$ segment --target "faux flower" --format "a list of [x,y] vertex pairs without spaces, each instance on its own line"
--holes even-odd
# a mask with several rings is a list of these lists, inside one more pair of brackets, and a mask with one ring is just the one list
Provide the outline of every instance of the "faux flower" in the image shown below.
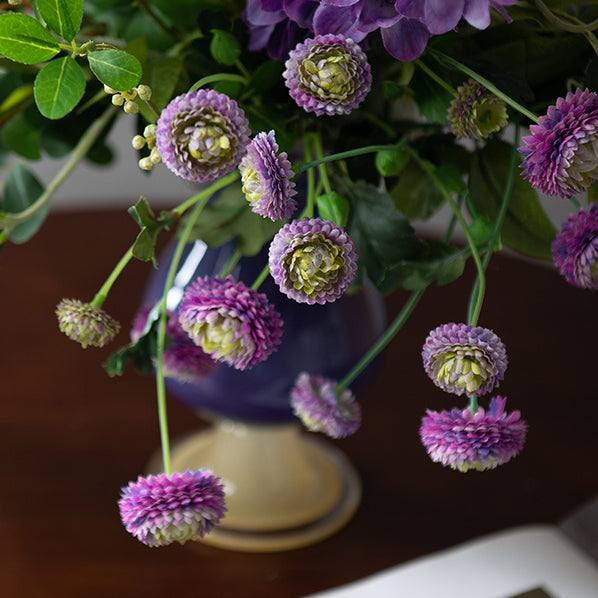
[[522,164],[524,177],[528,179],[533,187],[545,194],[568,198],[592,185],[598,177],[598,94],[578,88],[574,93],[569,92],[565,98],[558,98],[555,105],[549,107],[546,115],[539,118],[538,124],[530,126],[531,135],[522,138],[524,145],[518,149],[525,156]]
[[247,5],[243,13],[243,18],[249,30],[250,37],[248,47],[252,51],[264,49],[271,58],[283,61],[287,58],[290,51],[313,32],[313,14],[321,2],[315,0],[248,0]]
[[310,304],[332,302],[339,298],[349,286],[355,275],[357,255],[352,241],[342,228],[330,221],[319,218],[306,218],[284,225],[277,233],[271,243],[269,251],[269,263],[270,271],[281,292],[298,302]]
[[290,94],[297,104],[305,110],[320,115],[348,114],[362,102],[370,89],[372,80],[370,67],[365,54],[356,42],[341,35],[327,34],[308,39],[296,46],[285,63],[286,68],[283,75]]
[[323,433],[333,438],[343,438],[356,432],[361,422],[361,410],[352,392],[348,389],[344,389],[337,395],[337,382],[327,378],[302,372],[298,377],[291,391],[290,400],[294,413],[310,431]]
[[468,409],[436,412],[427,409],[427,416],[423,417],[420,432],[422,442],[433,461],[463,472],[473,469],[480,471],[492,469],[507,462],[521,451],[525,442],[527,425],[520,417],[519,410],[508,414],[504,412],[506,398],[498,396],[491,399],[488,412],[480,407],[474,414]]
[[[166,326],[166,333],[170,338],[170,343],[163,353],[163,371],[165,376],[186,383],[196,383],[215,372],[219,364],[215,361],[190,339],[179,323],[178,318],[173,312],[168,312],[168,320]],[[132,341],[137,341],[141,336],[146,326],[150,309],[142,309],[135,318],[131,334]]]
[[483,395],[495,388],[503,378],[507,365],[507,358],[505,346],[496,334],[489,329],[471,325],[448,323],[439,326],[430,332],[423,346],[422,354],[425,371],[435,384],[447,392],[459,395]]
[[187,288],[179,306],[179,322],[195,344],[199,346],[214,359],[225,362],[239,370],[246,370],[265,359],[278,347],[282,335],[283,321],[265,295],[247,287],[241,282],[235,282],[231,275],[224,279],[207,277],[198,279]]
[[76,299],[63,299],[57,306],[55,311],[59,324],[59,329],[70,338],[80,343],[85,349],[88,345],[102,347],[112,340],[120,329],[120,324],[102,309],[90,303],[85,303]]
[[505,103],[479,83],[470,79],[457,89],[457,95],[451,102],[448,115],[448,123],[452,133],[458,138],[479,140],[487,138],[491,134],[500,130],[507,124],[507,113]]
[[201,182],[214,180],[234,170],[242,159],[250,139],[250,131],[244,114],[235,101],[225,95],[212,90],[201,89],[196,91],[183,94],[173,99],[162,112],[157,122],[156,137],[156,144],[162,160],[171,171],[186,180]]
[[262,216],[267,217],[274,221],[290,217],[296,209],[296,203],[293,197],[296,193],[295,188],[295,183],[291,181],[294,175],[289,161],[285,152],[278,153],[279,147],[275,139],[274,130],[268,133],[262,132],[255,136],[249,145],[246,153],[239,166],[243,184],[242,189],[251,206],[252,211]]
[[556,237],[552,244],[552,251],[554,263],[569,283],[580,288],[598,289],[598,204],[592,203],[588,210],[582,208],[575,214],[571,214]]
[[188,470],[183,473],[173,472],[169,477],[164,473],[143,477],[139,476],[137,482],[131,482],[122,489],[121,497],[118,502],[121,519],[127,530],[143,543],[151,547],[165,546],[176,541],[182,544],[189,540],[194,540],[210,532],[223,516],[225,511],[225,493],[221,481],[208,470],[199,470],[192,472]]

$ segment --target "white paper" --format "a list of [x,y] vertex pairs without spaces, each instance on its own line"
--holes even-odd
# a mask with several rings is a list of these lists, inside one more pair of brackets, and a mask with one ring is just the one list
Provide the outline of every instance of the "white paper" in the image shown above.
[[598,565],[554,526],[535,525],[521,527],[480,538],[441,552],[414,560],[348,585],[313,594],[308,598],[508,598],[541,586],[552,598],[598,598]]

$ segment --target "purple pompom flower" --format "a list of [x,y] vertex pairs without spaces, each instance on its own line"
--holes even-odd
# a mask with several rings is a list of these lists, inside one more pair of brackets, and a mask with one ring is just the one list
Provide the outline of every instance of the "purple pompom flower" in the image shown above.
[[339,298],[349,286],[355,275],[357,255],[352,241],[342,228],[330,221],[319,218],[305,218],[284,225],[273,238],[269,251],[269,263],[270,271],[281,292],[298,302],[310,304],[332,302]]
[[244,114],[235,101],[225,95],[212,90],[201,89],[175,97],[162,112],[157,122],[156,137],[156,144],[162,160],[171,171],[184,179],[197,182],[211,181],[229,173],[237,167],[245,152],[250,139],[250,131]]
[[518,149],[525,156],[522,165],[524,169],[522,175],[529,180],[532,186],[544,194],[568,198],[592,185],[598,178],[598,94],[585,90],[577,89],[575,93],[569,92],[565,98],[558,98],[555,106],[550,106],[546,115],[540,117],[538,125],[530,125],[531,135],[522,138],[524,145]]
[[370,67],[365,54],[356,42],[341,35],[328,34],[317,36],[297,45],[285,63],[286,70],[282,73],[290,94],[297,104],[305,110],[320,115],[348,114],[360,104],[370,90],[372,80]]
[[266,359],[278,346],[282,337],[283,321],[265,295],[247,287],[241,282],[235,282],[231,275],[224,279],[207,277],[198,279],[187,288],[179,306],[179,321],[182,327],[194,342],[213,358],[227,363],[238,370],[245,370]]
[[571,214],[556,237],[552,244],[552,251],[554,263],[569,283],[580,288],[593,289],[598,289],[598,204],[592,203],[588,210],[582,208],[575,214]]
[[76,299],[63,299],[57,306],[55,311],[58,321],[60,331],[64,333],[71,339],[80,343],[85,349],[88,345],[102,347],[112,340],[120,329],[120,324],[102,309],[90,303],[85,303]]
[[294,175],[285,151],[278,154],[279,147],[275,139],[274,130],[268,133],[262,132],[255,136],[249,145],[246,153],[239,166],[243,185],[242,189],[251,206],[252,211],[264,217],[268,217],[273,221],[291,217],[296,208],[296,203],[293,197],[296,193],[295,188],[295,183],[291,181]]
[[[197,383],[214,373],[220,365],[215,361],[190,339],[179,323],[178,318],[173,312],[168,312],[168,320],[166,326],[166,333],[172,341],[163,353],[163,372],[165,376],[184,383]],[[151,310],[147,308],[141,310],[135,317],[131,334],[131,338],[135,343],[144,333]]]
[[164,473],[143,477],[139,476],[137,482],[131,482],[122,489],[121,497],[118,502],[121,519],[127,530],[143,543],[151,547],[165,546],[176,541],[182,544],[189,540],[195,540],[209,532],[225,513],[225,493],[221,481],[208,470],[198,470],[194,472],[188,470],[184,473],[174,472],[169,476]]
[[323,433],[333,438],[343,438],[356,432],[361,422],[361,410],[352,392],[348,389],[344,389],[337,395],[337,382],[327,378],[302,372],[297,378],[294,386],[291,391],[291,404],[294,413],[310,431]]
[[489,329],[471,325],[448,323],[439,326],[430,332],[424,344],[422,352],[424,369],[435,385],[450,393],[469,396],[486,394],[496,387],[503,378],[507,365],[507,358],[505,346],[496,334]]
[[498,396],[491,399],[488,412],[480,407],[474,414],[468,409],[460,410],[455,408],[450,411],[438,411],[427,410],[427,416],[423,416],[420,432],[422,442],[433,461],[463,472],[473,469],[480,471],[492,469],[507,462],[521,451],[525,442],[527,425],[520,417],[519,410],[508,414],[504,412],[506,398]]
[[507,124],[507,114],[505,102],[496,96],[479,83],[470,79],[458,87],[456,97],[452,100],[448,114],[448,123],[452,133],[458,138],[480,140],[485,139],[491,134],[500,130]]

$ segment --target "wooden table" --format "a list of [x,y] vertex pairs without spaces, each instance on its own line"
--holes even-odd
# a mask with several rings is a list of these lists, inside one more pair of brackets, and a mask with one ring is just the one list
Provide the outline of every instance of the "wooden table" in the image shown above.
[[[554,270],[498,256],[488,270],[488,292],[480,323],[498,332],[508,348],[510,363],[500,393],[509,396],[509,409],[520,409],[530,426],[526,448],[517,459],[493,472],[462,474],[431,463],[418,439],[418,426],[426,407],[441,409],[464,404],[460,398],[446,396],[427,379],[421,367],[420,347],[429,330],[443,322],[463,320],[473,271],[449,286],[430,288],[410,320],[385,353],[380,370],[361,398],[365,422],[356,436],[336,443],[354,463],[364,481],[364,499],[353,521],[337,535],[311,547],[275,554],[240,553],[199,545],[149,549],[125,532],[116,505],[121,486],[136,478],[159,443],[153,380],[129,371],[120,378],[110,379],[100,365],[115,347],[81,349],[58,331],[53,311],[61,297],[90,299],[137,232],[135,223],[123,212],[51,215],[39,234],[24,246],[7,245],[0,256],[1,356],[0,561],[2,565],[2,596],[19,598],[221,596],[293,597],[335,586],[475,536],[526,522],[554,522],[598,493],[596,426],[598,419],[596,384],[596,294],[570,287]],[[114,287],[106,307],[127,329],[151,266],[136,261]],[[206,425],[187,409],[171,399],[169,409],[172,436],[182,435]],[[398,311],[407,294],[400,292],[387,301],[391,316]],[[126,333],[120,333],[116,346],[126,343]]]

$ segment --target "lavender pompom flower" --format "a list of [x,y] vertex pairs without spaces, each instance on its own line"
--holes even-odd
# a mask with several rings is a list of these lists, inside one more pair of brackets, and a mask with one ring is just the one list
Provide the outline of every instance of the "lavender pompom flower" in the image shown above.
[[518,149],[524,156],[522,175],[529,180],[532,186],[544,194],[569,198],[592,185],[598,178],[598,94],[585,90],[577,89],[574,93],[568,92],[565,98],[558,98],[555,105],[549,107],[546,115],[539,118],[538,124],[530,126],[531,135],[522,138],[524,145]]
[[278,154],[279,147],[275,139],[274,130],[268,133],[262,132],[255,136],[249,145],[246,153],[240,164],[239,168],[242,178],[242,190],[250,204],[252,211],[273,221],[291,217],[296,208],[296,203],[293,197],[296,193],[295,188],[295,183],[291,181],[294,175],[285,151]]
[[470,78],[458,88],[456,97],[452,100],[448,114],[448,123],[452,133],[458,138],[480,140],[485,139],[491,134],[500,130],[507,124],[507,114],[505,102],[496,96],[479,83]]
[[464,393],[468,396],[486,394],[496,387],[503,378],[507,365],[507,358],[505,346],[496,334],[489,329],[471,325],[448,323],[439,326],[430,332],[424,344],[422,352],[424,369],[435,385],[450,393],[460,395]]
[[247,287],[241,282],[235,282],[231,275],[224,279],[207,277],[198,279],[187,288],[179,306],[179,322],[192,340],[214,359],[225,362],[239,370],[246,370],[268,357],[280,344],[283,326],[283,321],[265,295]]
[[556,236],[552,244],[552,251],[554,263],[569,283],[577,287],[589,289],[598,289],[598,204],[592,203],[588,210],[582,208],[575,214],[571,214],[568,219],[562,226],[561,230]]
[[294,413],[310,431],[323,433],[333,438],[343,438],[356,432],[361,422],[361,410],[352,392],[348,389],[344,389],[337,395],[336,391],[337,385],[336,381],[316,375],[310,375],[306,372],[301,372],[297,378],[294,386],[291,391],[290,400]]
[[64,333],[71,339],[80,343],[84,349],[89,345],[98,347],[102,347],[112,340],[120,329],[120,324],[102,309],[90,303],[85,303],[76,299],[63,299],[57,306],[55,311],[58,321],[60,331]]
[[[163,370],[164,376],[169,377],[183,383],[197,383],[214,373],[220,365],[215,361],[198,346],[193,342],[182,328],[175,313],[169,311],[166,327],[166,332],[171,341],[163,353]],[[152,312],[149,308],[144,308],[138,312],[134,320],[131,332],[131,338],[133,342],[137,341],[145,331],[149,317]]]
[[348,114],[360,104],[370,90],[372,80],[370,67],[365,54],[356,42],[341,35],[320,35],[299,44],[290,52],[283,75],[291,96],[299,106],[308,112],[313,112],[318,115],[331,115]]
[[421,441],[433,461],[463,472],[473,469],[480,471],[492,469],[507,462],[521,451],[525,442],[527,425],[520,417],[520,411],[514,411],[509,414],[504,412],[506,398],[496,396],[490,400],[488,412],[481,407],[474,413],[468,409],[460,410],[455,408],[450,411],[438,411],[427,410],[427,415],[423,417],[420,432]]
[[352,241],[342,228],[330,221],[319,218],[305,218],[284,225],[277,233],[270,244],[269,255],[269,263],[270,271],[281,292],[298,302],[310,304],[332,302],[339,298],[349,286],[355,275],[357,255]]
[[207,470],[187,471],[183,473],[173,472],[169,477],[164,473],[145,477],[139,476],[137,482],[131,482],[122,489],[121,497],[118,502],[121,519],[127,530],[139,540],[150,547],[166,546],[176,541],[182,544],[189,540],[195,540],[210,532],[225,514],[225,492],[220,479]]
[[234,100],[224,94],[211,90],[202,89],[183,94],[173,99],[162,112],[157,122],[156,137],[156,146],[164,163],[175,174],[187,180],[198,182],[211,181],[229,173],[237,167],[245,152],[250,138],[250,132],[244,113]]

